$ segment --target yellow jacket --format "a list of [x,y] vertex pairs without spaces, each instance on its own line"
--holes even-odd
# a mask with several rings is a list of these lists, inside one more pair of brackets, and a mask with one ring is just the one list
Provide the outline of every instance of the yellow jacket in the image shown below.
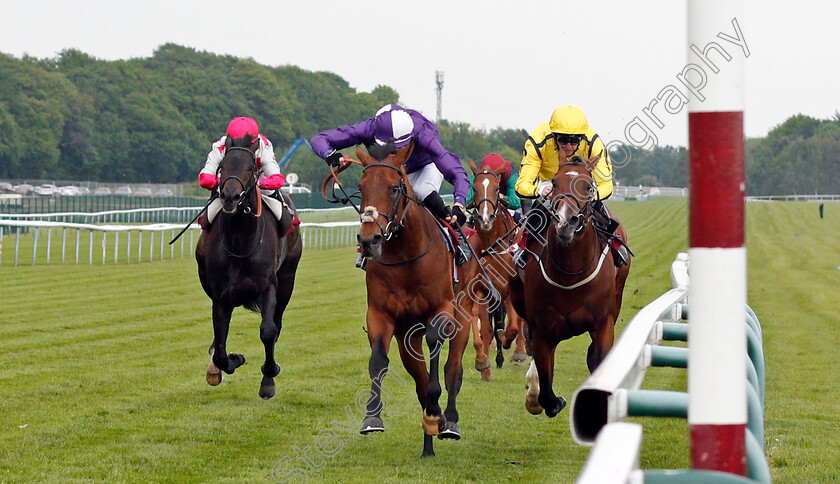
[[[549,122],[544,122],[537,126],[531,133],[525,144],[525,153],[521,162],[520,174],[515,188],[517,193],[523,198],[534,198],[538,196],[538,184],[542,181],[550,181],[554,176],[559,168],[559,153],[553,137]],[[600,200],[606,200],[613,192],[612,164],[605,146],[595,131],[587,124],[584,132],[586,139],[581,142],[574,154],[586,160],[591,159],[599,155],[602,156],[592,170],[593,177],[597,185]]]

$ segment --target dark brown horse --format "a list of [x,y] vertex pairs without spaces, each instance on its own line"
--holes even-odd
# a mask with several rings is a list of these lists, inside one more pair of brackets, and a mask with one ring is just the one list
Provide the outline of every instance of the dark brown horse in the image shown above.
[[[501,166],[496,169],[479,168],[470,160],[470,167],[475,176],[472,185],[474,196],[472,218],[477,234],[470,239],[482,259],[482,264],[486,269],[503,302],[504,312],[495,311],[486,304],[475,304],[477,315],[473,329],[473,344],[476,350],[475,368],[481,372],[483,381],[489,381],[490,374],[489,347],[496,337],[500,339],[500,346],[508,349],[513,341],[517,343],[513,358],[516,363],[527,360],[524,335],[521,330],[524,323],[512,305],[509,288],[511,279],[517,277],[508,249],[517,239],[520,233],[500,196],[500,183],[505,167]],[[497,321],[502,328],[497,328],[492,322],[491,313],[506,314],[508,322],[505,329],[503,321]],[[497,366],[501,367],[504,358],[499,348],[496,355]],[[487,290],[482,283],[481,288]]]
[[[371,157],[358,147],[357,156],[364,168],[360,183],[362,212],[359,239],[362,252],[368,259],[366,278],[368,308],[366,318],[371,354],[369,369],[372,387],[361,432],[365,434],[385,430],[380,414],[382,406],[380,393],[382,380],[388,371],[388,354],[392,338],[396,337],[402,363],[415,382],[416,394],[423,411],[424,446],[422,457],[434,455],[432,437],[460,439],[456,399],[463,379],[462,358],[469,337],[472,303],[456,296],[453,281],[455,266],[433,215],[415,198],[403,166],[414,147],[410,144],[398,150],[388,147],[370,146]],[[440,352],[445,339],[450,341],[444,376],[448,397],[445,411],[441,411],[439,400],[442,394],[439,375]],[[459,281],[470,281],[476,268],[474,262],[458,268]],[[430,351],[428,357],[423,354],[422,341],[424,335]]]
[[[259,145],[258,140],[247,136],[234,140],[227,138],[225,155],[220,164],[218,175],[222,181],[218,193],[224,205],[213,224],[208,236],[202,235],[196,247],[196,258],[201,285],[212,301],[212,314],[214,338],[210,348],[211,361],[207,369],[206,380],[212,386],[218,385],[222,380],[221,371],[231,374],[246,361],[242,354],[227,354],[226,345],[231,315],[235,307],[242,306],[261,313],[260,336],[265,348],[265,361],[261,369],[264,374],[258,395],[267,399],[276,395],[274,379],[281,369],[275,361],[274,350],[282,325],[282,316],[292,294],[297,266],[301,256],[302,246],[298,227],[291,228],[291,214],[285,214],[281,223],[263,204],[257,183],[257,172],[255,152]],[[284,194],[285,203],[294,210],[290,198]]]
[[[607,237],[596,227],[600,216],[594,208],[596,185],[586,165],[581,162],[562,163],[553,180],[546,210],[530,210],[529,217],[541,217],[543,229],[529,236],[526,248],[529,252],[527,264],[520,280],[514,280],[511,286],[515,306],[527,322],[530,340],[533,347],[533,359],[528,374],[529,386],[525,407],[533,414],[539,414],[544,408],[548,417],[556,416],[566,404],[565,398],[555,396],[552,386],[554,371],[554,352],[559,342],[588,332],[592,340],[587,352],[587,366],[591,373],[599,365],[613,345],[615,324],[620,310],[624,285],[629,271],[630,261],[620,267],[615,266]],[[623,227],[617,231],[627,241]]]

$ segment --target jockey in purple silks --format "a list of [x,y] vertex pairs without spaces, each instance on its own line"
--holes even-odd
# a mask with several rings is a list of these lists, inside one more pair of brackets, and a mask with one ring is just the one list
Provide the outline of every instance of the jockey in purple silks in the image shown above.
[[[368,146],[373,144],[384,145],[391,140],[397,149],[414,142],[413,152],[404,166],[415,195],[436,217],[455,224],[462,224],[465,220],[464,206],[469,186],[469,180],[458,156],[446,150],[442,145],[439,133],[434,124],[416,111],[389,104],[379,109],[373,117],[357,123],[322,132],[312,137],[310,144],[315,153],[333,167],[338,166],[343,159],[339,150],[362,144]],[[451,211],[446,207],[438,192],[444,178],[454,187],[454,201]],[[460,262],[466,261],[471,253],[465,240],[458,240],[462,255]]]

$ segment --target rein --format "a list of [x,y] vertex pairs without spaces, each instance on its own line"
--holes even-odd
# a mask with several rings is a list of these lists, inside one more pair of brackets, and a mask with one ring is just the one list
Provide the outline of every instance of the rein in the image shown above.
[[[344,189],[338,178],[338,174],[350,167],[351,164],[363,165],[360,161],[348,157],[344,157],[344,161],[337,170],[330,164],[330,173],[323,182],[321,192],[324,199],[330,203],[341,203],[345,205],[349,202],[356,212],[361,214],[359,207],[353,201],[354,198],[360,198],[360,194],[358,191],[352,194],[348,195]],[[337,186],[344,196],[340,197],[336,196],[335,189]],[[327,186],[332,180],[331,194],[327,196]]]

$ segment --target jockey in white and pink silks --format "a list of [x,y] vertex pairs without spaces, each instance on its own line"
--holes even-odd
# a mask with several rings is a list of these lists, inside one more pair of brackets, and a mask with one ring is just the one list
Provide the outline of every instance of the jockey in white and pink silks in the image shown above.
[[[199,174],[198,181],[201,186],[208,190],[215,190],[221,182],[217,177],[217,170],[225,154],[225,142],[227,138],[237,139],[249,134],[259,139],[259,147],[255,154],[259,179],[258,186],[268,195],[281,188],[285,183],[285,179],[275,158],[274,150],[270,140],[260,133],[256,121],[248,117],[239,117],[232,119],[227,128],[225,136],[214,142],[206,160],[205,165]],[[217,198],[207,207],[207,228],[222,207],[222,201]]]

